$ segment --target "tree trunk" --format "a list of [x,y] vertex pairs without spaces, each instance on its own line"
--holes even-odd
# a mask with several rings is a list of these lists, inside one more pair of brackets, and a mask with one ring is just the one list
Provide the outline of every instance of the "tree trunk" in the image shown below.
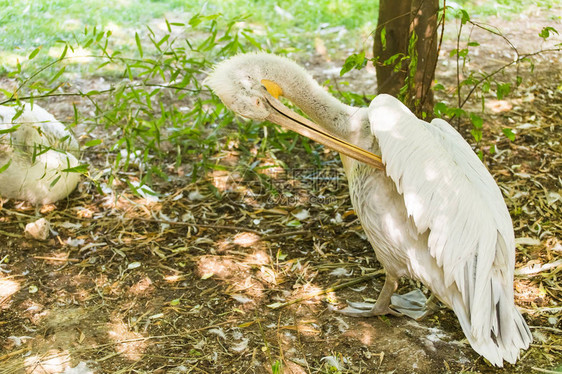
[[[376,66],[378,93],[387,93],[398,97],[401,90],[407,83],[407,90],[402,95],[405,102],[416,114],[420,115],[424,112],[430,114],[433,108],[433,93],[430,88],[434,77],[438,47],[437,22],[439,7],[439,0],[381,0],[379,6],[378,24],[376,28],[373,52],[378,59]],[[408,45],[414,31],[417,37],[417,42],[415,46],[415,56],[417,60],[415,65],[416,72],[410,72],[410,58],[403,61],[398,65],[404,56],[409,56]],[[385,63],[390,57],[399,55],[392,64]],[[386,42],[381,39],[385,32]],[[408,75],[414,78],[408,81]]]
[[413,0],[412,4],[413,18],[412,23],[414,31],[418,38],[416,46],[417,58],[417,66],[414,78],[414,86],[411,92],[414,98],[414,107],[418,115],[422,112],[433,113],[433,92],[430,88],[435,74],[435,69],[438,57],[437,22],[439,7],[439,0]]
[[[376,65],[377,87],[378,94],[385,93],[397,96],[400,89],[404,85],[407,71],[404,64],[398,71],[394,71],[395,63],[391,64],[385,63],[391,56],[401,52],[406,54],[407,50],[409,35],[410,22],[411,0],[381,0],[379,6],[378,24],[376,29],[373,54],[380,59]],[[384,33],[385,37],[384,42],[380,36]]]

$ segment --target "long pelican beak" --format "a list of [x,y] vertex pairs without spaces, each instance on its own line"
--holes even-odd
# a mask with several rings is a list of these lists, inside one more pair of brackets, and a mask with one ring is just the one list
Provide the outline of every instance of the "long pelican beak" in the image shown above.
[[381,157],[362,148],[348,142],[330,133],[316,124],[291,110],[270,94],[270,87],[264,84],[264,97],[273,110],[266,119],[283,127],[296,132],[306,137],[324,145],[338,152],[381,170],[385,170]]

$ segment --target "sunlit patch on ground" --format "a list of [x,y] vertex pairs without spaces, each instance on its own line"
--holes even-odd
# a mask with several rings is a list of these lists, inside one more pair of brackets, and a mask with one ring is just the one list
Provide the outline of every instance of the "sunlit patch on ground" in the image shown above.
[[13,295],[20,290],[21,286],[19,282],[12,280],[3,278],[0,274],[0,308],[3,308],[4,306],[9,304],[9,298]]
[[127,325],[120,320],[116,319],[108,325],[108,333],[109,337],[115,344],[115,350],[120,353],[128,359],[132,361],[136,361],[142,358],[142,356],[148,345],[142,334],[135,332],[129,330]]
[[233,243],[239,245],[243,247],[249,247],[255,244],[260,238],[257,234],[248,232],[244,232],[246,233],[242,233],[236,234],[233,240]]
[[136,295],[144,294],[148,294],[154,290],[154,288],[152,280],[148,277],[145,277],[139,281],[132,286],[130,287],[129,292]]
[[242,270],[240,266],[233,260],[228,258],[224,258],[219,256],[202,256],[198,262],[198,273],[201,278],[205,279],[214,276],[225,279],[230,278],[236,275],[238,271]]
[[509,112],[513,107],[512,103],[510,101],[506,100],[498,100],[490,99],[486,101],[486,108],[490,110],[494,113],[496,113]]
[[545,290],[539,285],[532,283],[527,280],[516,280],[514,283],[516,297],[520,302],[537,305],[538,306],[543,306],[547,304],[546,299],[547,295]]
[[69,352],[52,349],[42,355],[32,355],[25,359],[25,373],[30,374],[56,374],[65,372],[70,367],[70,356]]
[[376,340],[377,336],[377,332],[373,325],[367,322],[363,321],[359,321],[356,323],[352,323],[348,325],[349,329],[343,333],[344,336],[348,336],[358,340],[363,344],[368,346],[372,344]]

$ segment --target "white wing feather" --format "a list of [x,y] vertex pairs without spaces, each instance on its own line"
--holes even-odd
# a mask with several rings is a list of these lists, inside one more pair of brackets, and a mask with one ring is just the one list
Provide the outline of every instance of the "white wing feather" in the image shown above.
[[[437,295],[454,309],[469,340],[473,346],[480,345],[480,354],[495,347],[499,357],[483,354],[493,361],[501,363],[502,357],[514,363],[520,348],[525,348],[530,343],[530,333],[522,318],[513,305],[514,238],[511,219],[501,193],[493,178],[467,143],[447,122],[437,119],[430,123],[420,120],[395,98],[387,95],[378,95],[369,106],[369,118],[373,135],[377,138],[387,173],[403,196],[408,215],[412,217],[420,235],[429,230],[428,249],[442,270],[445,288],[458,290],[457,295],[451,294]],[[520,320],[513,321],[517,314]]]

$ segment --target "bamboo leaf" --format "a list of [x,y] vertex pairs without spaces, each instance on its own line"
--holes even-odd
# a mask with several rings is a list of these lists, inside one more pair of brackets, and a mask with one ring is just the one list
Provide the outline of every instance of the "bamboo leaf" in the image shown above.
[[51,84],[60,78],[63,73],[65,72],[66,66],[63,66],[53,77],[49,82],[49,84]]
[[143,58],[143,52],[141,44],[140,38],[137,32],[135,34],[135,39],[137,47],[138,50],[141,58]]
[[511,129],[507,128],[503,128],[502,131],[505,136],[511,141],[514,141],[515,139],[515,135]]
[[37,56],[37,55],[40,51],[42,47],[43,46],[40,46],[38,47],[30,53],[29,57],[27,58],[30,60],[31,60],[35,57]]
[[0,174],[9,168],[10,164],[11,166],[12,159],[10,159],[6,164],[0,167]]
[[68,168],[61,170],[62,172],[73,173],[86,173],[88,170],[88,165],[86,164],[81,164],[79,165],[74,167]]
[[94,139],[85,143],[85,147],[92,147],[98,145],[102,143],[102,140],[100,139]]

